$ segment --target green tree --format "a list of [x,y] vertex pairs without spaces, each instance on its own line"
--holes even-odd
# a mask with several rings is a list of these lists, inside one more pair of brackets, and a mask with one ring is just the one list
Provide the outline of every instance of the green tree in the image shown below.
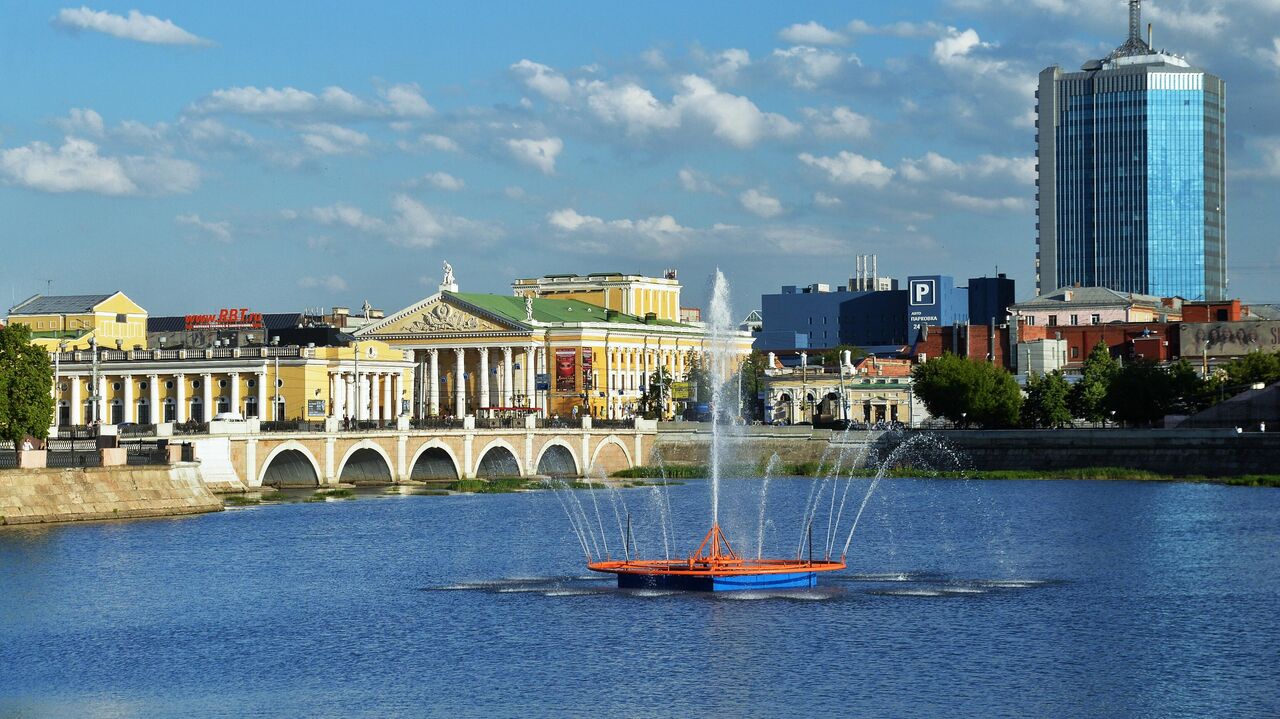
[[765,391],[764,372],[767,362],[767,357],[759,352],[753,352],[739,365],[740,381],[737,375],[730,379],[733,388],[730,395],[740,386],[741,390],[740,400],[744,415],[744,419],[760,419],[762,406],[759,393]]
[[964,425],[975,424],[985,427],[1008,427],[1017,423],[1022,399],[1021,391],[1010,374],[985,361],[967,359],[947,353],[933,358],[913,369],[913,390],[925,404],[930,413]]
[[1068,407],[1068,396],[1071,388],[1060,371],[1056,370],[1044,375],[1029,374],[1026,384],[1026,397],[1022,405],[1021,412],[1022,424],[1031,427],[1059,427],[1071,423],[1072,415]]
[[1249,353],[1222,366],[1231,385],[1249,385],[1260,382],[1266,384],[1270,384],[1280,380],[1280,356],[1274,353],[1258,351]]
[[1152,360],[1138,360],[1128,364],[1119,371],[1112,380],[1107,401],[1118,421],[1141,426],[1152,425],[1162,420],[1166,415],[1194,413],[1207,404],[1206,384],[1186,361],[1181,361],[1164,367]]
[[642,416],[647,419],[661,418],[661,399],[670,399],[672,379],[670,373],[664,371],[660,373],[656,371],[650,375],[649,380],[640,398],[640,408]]
[[710,369],[707,365],[706,359],[702,353],[692,350],[687,353],[685,364],[686,373],[685,380],[690,384],[690,400],[704,403],[709,401],[712,395],[712,378]]
[[1072,387],[1068,401],[1069,407],[1073,415],[1096,423],[1106,419],[1108,393],[1112,380],[1120,370],[1119,363],[1111,356],[1108,346],[1100,340],[1092,350],[1083,364],[1080,381]]
[[46,439],[54,414],[54,402],[50,392],[52,385],[52,366],[47,352],[31,344],[30,329],[23,325],[10,325],[0,329],[0,437],[13,442],[16,450],[20,450],[23,439],[29,435],[42,439]]

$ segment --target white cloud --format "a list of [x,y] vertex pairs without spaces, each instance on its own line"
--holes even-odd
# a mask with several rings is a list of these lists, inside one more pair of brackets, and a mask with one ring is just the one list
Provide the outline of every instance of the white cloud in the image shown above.
[[716,194],[723,194],[719,187],[704,174],[688,168],[682,168],[678,173],[681,184],[684,189],[689,192],[706,192]]
[[930,151],[920,158],[903,160],[899,168],[902,178],[912,182],[927,182],[947,179],[1007,177],[1022,185],[1033,185],[1035,178],[1035,165],[1034,156],[1008,157],[985,154],[971,162],[963,163],[956,162],[935,152]]
[[887,185],[894,175],[894,170],[885,166],[879,161],[846,151],[842,151],[833,157],[816,157],[808,153],[802,153],[797,157],[805,164],[824,171],[831,182],[844,185],[865,185],[879,189]]
[[506,141],[506,146],[511,155],[520,162],[535,168],[547,175],[554,175],[556,159],[565,145],[559,137],[551,137],[540,139],[512,139]]
[[184,118],[181,125],[190,139],[197,144],[219,147],[240,148],[248,148],[253,146],[257,143],[252,136],[241,130],[229,127],[215,119],[209,118],[202,118],[196,119]]
[[392,233],[393,241],[409,247],[431,247],[441,238],[449,234],[441,220],[434,213],[421,203],[404,195],[398,195],[393,198],[392,204],[395,215],[392,225]]
[[431,113],[431,107],[421,95],[416,85],[401,84],[382,90],[383,102],[365,100],[338,86],[328,86],[318,94],[292,87],[279,88],[246,86],[217,89],[192,105],[191,109],[196,113],[210,114],[223,113],[256,116],[290,116],[321,115],[366,118],[389,117],[419,117]]
[[1258,52],[1263,60],[1267,61],[1278,70],[1280,70],[1280,37],[1272,38],[1272,46],[1270,49],[1264,48]]
[[1030,208],[1030,201],[1024,197],[1011,197],[993,198],[979,197],[946,190],[943,195],[945,199],[954,205],[964,209],[982,212],[1023,211]]
[[507,186],[503,191],[505,196],[510,199],[519,201],[525,199],[527,195],[526,191],[521,186]]
[[65,132],[72,135],[102,137],[105,128],[103,119],[100,114],[91,109],[79,108],[72,108],[66,118],[56,120],[55,123]]
[[871,126],[871,120],[867,117],[856,112],[844,106],[838,106],[827,112],[812,108],[805,108],[804,113],[809,120],[815,134],[820,137],[838,139],[865,139],[870,136]]
[[190,193],[199,183],[200,172],[193,163],[172,158],[136,156],[113,157],[102,155],[94,142],[69,136],[58,149],[40,141],[0,151],[0,172],[10,183],[41,191],[54,193],[83,192],[117,196],[146,194],[151,195]]
[[805,46],[797,46],[785,49],[775,49],[772,54],[773,61],[778,65],[780,73],[797,87],[804,89],[813,89],[836,75],[846,63],[859,64],[858,58],[853,54],[846,55],[835,51]]
[[396,84],[380,91],[380,94],[386,102],[389,114],[400,117],[423,117],[431,114],[434,110],[422,95],[420,87],[416,84]]
[[905,38],[937,37],[945,31],[943,27],[934,22],[916,23],[900,21],[881,26],[874,26],[860,19],[855,19],[847,25],[846,30],[853,34],[871,34]]
[[642,239],[652,243],[659,251],[668,252],[675,249],[693,234],[689,228],[683,227],[670,215],[658,215],[638,220],[622,219],[607,221],[595,216],[581,214],[572,208],[566,208],[548,213],[547,220],[551,227],[569,234],[590,236],[595,239],[579,245],[578,249],[596,252],[608,252],[610,247],[606,241],[610,239],[620,241]]
[[928,152],[923,157],[916,159],[904,159],[899,167],[899,171],[904,179],[913,182],[923,182],[945,178],[959,178],[963,173],[963,168],[957,163],[935,152]]
[[740,194],[739,200],[744,209],[758,216],[766,219],[775,217],[783,213],[782,204],[778,199],[753,188]]
[[575,231],[587,225],[601,226],[605,224],[600,218],[582,215],[572,208],[567,208],[550,212],[547,219],[550,225],[559,229],[570,231]]
[[588,106],[599,119],[607,124],[624,126],[628,134],[642,134],[655,129],[668,129],[678,126],[680,118],[672,108],[665,106],[648,90],[633,83],[612,85],[597,81],[585,85]]
[[563,103],[569,101],[571,94],[571,87],[569,82],[564,76],[549,66],[526,59],[522,59],[510,66],[510,70],[521,79],[528,88],[551,100]]
[[465,188],[465,182],[459,178],[444,172],[440,171],[426,174],[422,179],[422,181],[438,189],[448,191],[459,191]]
[[394,244],[414,248],[425,248],[434,246],[442,239],[465,237],[470,242],[483,242],[503,234],[500,226],[433,210],[407,195],[397,194],[391,200],[392,215],[387,219],[375,217],[354,206],[344,203],[312,208],[301,215],[295,214],[325,226],[344,227],[364,235],[383,239]]
[[840,33],[829,29],[815,21],[794,24],[780,31],[778,36],[784,41],[796,45],[837,45],[847,43],[847,38]]
[[97,11],[84,6],[78,8],[65,8],[60,10],[53,20],[54,25],[74,31],[84,30],[99,32],[124,39],[153,44],[212,45],[211,41],[197,36],[179,27],[170,20],[142,14],[137,10],[131,10],[127,16],[116,15],[105,11]]
[[982,42],[977,32],[971,28],[961,31],[953,27],[948,27],[946,35],[934,42],[932,54],[935,61],[944,66],[960,66],[975,48],[990,48],[990,44]]
[[738,147],[750,147],[766,137],[785,137],[794,135],[800,127],[781,115],[763,112],[747,98],[720,91],[710,81],[695,75],[686,75],[681,80],[681,92],[673,99],[673,105],[683,118],[688,118],[709,128],[714,136]]
[[731,48],[721,52],[714,56],[709,72],[717,81],[727,84],[732,84],[737,78],[739,72],[750,65],[751,61],[749,53],[746,49]]
[[179,224],[196,228],[203,231],[211,238],[221,242],[230,242],[232,238],[230,223],[226,221],[205,221],[197,213],[177,215],[174,221]]
[[333,292],[345,291],[348,287],[346,281],[337,275],[330,274],[325,276],[308,276],[300,278],[297,283],[300,288],[311,289],[322,289]]
[[432,150],[450,152],[456,152],[460,150],[459,145],[449,137],[437,134],[422,134],[411,141],[398,141],[397,146],[404,151],[427,151]]
[[380,232],[385,230],[386,224],[380,219],[368,216],[360,209],[345,203],[337,203],[329,206],[314,208],[308,213],[311,219],[324,225],[333,226],[341,226],[367,233]]
[[301,138],[305,146],[317,153],[323,155],[335,155],[356,152],[369,144],[369,137],[364,133],[345,127],[328,123],[317,123],[304,126]]
[[814,204],[819,207],[830,208],[839,206],[843,204],[843,202],[840,198],[821,192],[816,192],[813,199]]
[[662,51],[656,48],[651,48],[641,53],[641,59],[650,67],[656,70],[666,70],[668,66]]

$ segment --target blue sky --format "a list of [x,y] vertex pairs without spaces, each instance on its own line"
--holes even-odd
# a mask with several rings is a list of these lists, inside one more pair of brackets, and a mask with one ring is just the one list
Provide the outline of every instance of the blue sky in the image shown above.
[[[508,292],[511,278],[557,272],[680,270],[688,305],[704,302],[708,275],[719,265],[733,283],[739,315],[781,284],[841,283],[854,271],[854,254],[877,253],[882,275],[1010,273],[1024,298],[1032,292],[1034,245],[1033,85],[1037,71],[1056,62],[1071,70],[1122,42],[1127,13],[1123,0],[943,0],[913,3],[286,3],[8,4],[0,37],[6,99],[0,117],[0,233],[5,251],[0,281],[19,300],[52,284],[56,294],[124,290],[154,313],[185,313],[235,305],[276,312],[336,304],[398,309],[432,292],[448,259],[465,291]],[[1232,293],[1252,301],[1280,301],[1269,278],[1280,270],[1277,230],[1280,171],[1280,0],[1163,0],[1143,8],[1161,45],[1228,80],[1228,232]]]

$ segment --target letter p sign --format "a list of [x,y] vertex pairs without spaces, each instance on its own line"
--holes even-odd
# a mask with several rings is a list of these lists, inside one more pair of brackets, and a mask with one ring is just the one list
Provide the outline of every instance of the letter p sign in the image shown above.
[[910,281],[910,305],[932,305],[936,303],[936,280],[930,279],[914,279]]

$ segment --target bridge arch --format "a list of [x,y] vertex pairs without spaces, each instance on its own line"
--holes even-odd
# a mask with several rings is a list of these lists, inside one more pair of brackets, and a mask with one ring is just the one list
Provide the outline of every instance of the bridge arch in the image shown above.
[[480,478],[524,476],[524,471],[520,464],[519,457],[514,447],[504,440],[499,438],[489,442],[479,454],[475,469],[474,476]]
[[575,477],[582,476],[581,464],[571,446],[561,438],[557,437],[548,441],[543,445],[535,464],[537,474],[555,477]]
[[323,475],[319,463],[307,448],[297,440],[288,440],[275,447],[264,459],[258,478],[258,486],[294,487],[301,486],[317,486],[321,484]]
[[340,463],[337,475],[340,481],[358,484],[389,484],[394,482],[394,464],[390,456],[382,446],[372,440],[364,439],[348,448]]
[[601,471],[607,476],[613,472],[631,468],[633,464],[630,452],[622,441],[615,436],[611,435],[598,443],[593,451],[588,474],[593,473],[597,470]]
[[409,465],[410,469],[410,479],[419,481],[430,480],[458,480],[461,476],[461,464],[453,450],[449,445],[437,439],[433,439],[422,444],[415,452]]

